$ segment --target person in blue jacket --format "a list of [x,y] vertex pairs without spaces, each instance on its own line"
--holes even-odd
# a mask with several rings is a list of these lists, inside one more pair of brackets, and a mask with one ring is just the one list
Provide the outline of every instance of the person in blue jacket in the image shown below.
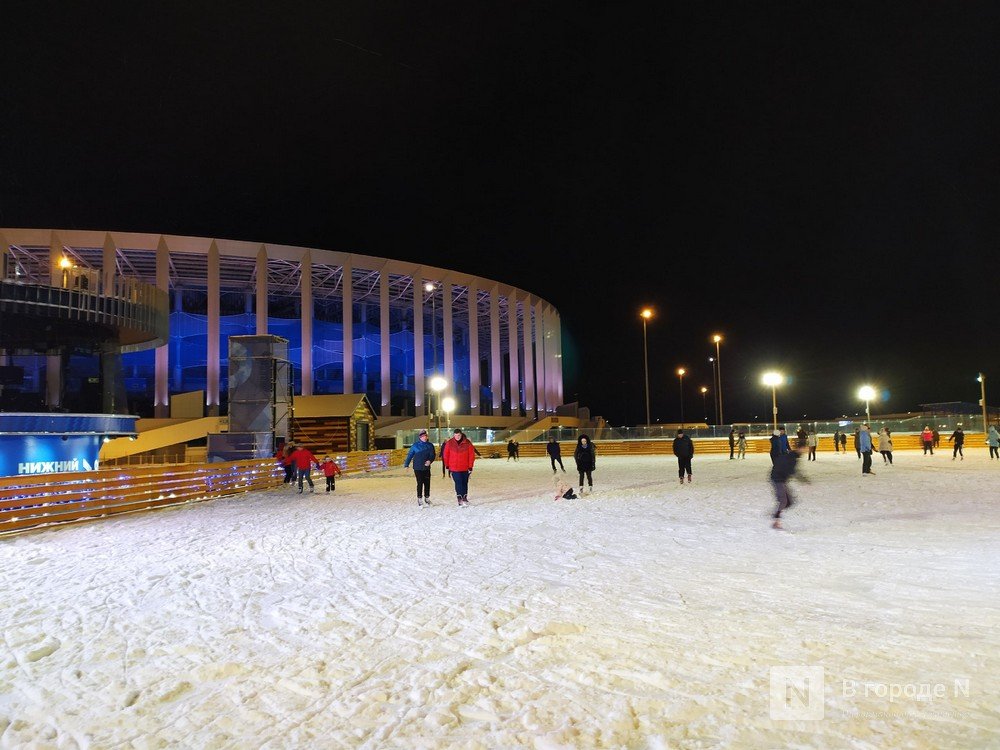
[[419,507],[430,506],[430,489],[431,465],[437,456],[434,444],[430,442],[427,430],[421,430],[418,435],[418,440],[410,448],[404,462],[404,469],[409,467],[412,462],[417,485],[417,498]]
[[858,434],[858,449],[862,455],[863,460],[862,471],[862,475],[875,475],[871,470],[873,445],[869,426],[863,423]]

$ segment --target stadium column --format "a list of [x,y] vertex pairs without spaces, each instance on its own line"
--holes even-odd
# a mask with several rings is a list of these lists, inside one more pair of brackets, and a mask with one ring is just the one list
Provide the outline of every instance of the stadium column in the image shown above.
[[387,416],[391,415],[390,354],[390,343],[389,328],[390,324],[389,305],[389,274],[386,262],[380,271],[379,286],[380,326],[380,342],[381,346],[380,359],[381,389],[380,387],[381,416]]
[[561,318],[557,310],[553,308],[552,313],[554,332],[555,355],[553,393],[554,405],[558,406],[563,404],[563,355],[561,333]]
[[208,250],[207,263],[207,348],[206,371],[206,412],[208,416],[219,416],[220,408],[220,295],[221,291],[220,274],[220,255],[217,242],[213,239]]
[[262,244],[258,252],[256,260],[256,298],[255,302],[256,314],[256,335],[267,335],[268,331],[268,281],[267,276],[268,262],[266,245]]
[[[155,349],[154,379],[154,417],[159,418],[169,417],[169,340]],[[158,242],[156,252],[156,286],[169,296],[169,251],[165,238],[161,235]]]
[[442,316],[442,323],[441,334],[443,342],[444,378],[449,382],[452,394],[457,393],[457,386],[455,378],[454,361],[453,310],[453,288],[451,283],[444,280],[441,284]]
[[304,254],[300,265],[301,283],[301,335],[302,339],[301,354],[301,396],[313,396],[313,308],[311,252],[307,249]]
[[[101,347],[99,357],[101,373],[102,409],[105,413],[117,413],[127,410],[127,399],[124,395],[122,378],[121,355],[116,345],[106,344]],[[101,288],[103,294],[112,294],[117,268],[117,249],[116,244],[110,233],[106,233],[102,250],[101,275]],[[123,392],[119,399],[119,390]]]
[[468,322],[469,328],[470,408],[470,415],[479,414],[480,378],[479,342],[478,331],[478,293],[475,281],[471,281],[467,287]]
[[[46,403],[50,409],[62,406],[62,354],[46,355]],[[50,286],[59,287],[63,286],[62,279],[62,270],[59,264],[63,254],[63,250],[58,235],[53,231],[50,237],[49,270]]]
[[525,416],[531,417],[535,408],[534,369],[534,362],[532,345],[533,335],[532,312],[530,295],[525,295],[521,301],[522,319],[523,371]]
[[343,394],[353,394],[353,266],[349,259],[344,262],[342,269],[342,318],[343,340]]
[[413,335],[414,369],[414,416],[423,416],[427,410],[424,399],[426,394],[424,356],[423,280],[422,269],[412,276],[413,302]]
[[539,303],[536,307],[536,313],[535,317],[536,323],[536,356],[538,364],[538,372],[537,376],[538,384],[538,403],[540,416],[545,416],[549,410],[548,393],[549,369],[549,359],[548,354],[550,347],[547,314],[547,305]]
[[495,416],[502,413],[502,381],[499,308],[499,284],[494,284],[490,290],[491,374],[492,406],[491,414]]
[[507,307],[509,367],[510,383],[509,397],[511,416],[515,417],[520,415],[519,364],[518,359],[517,312],[516,293],[514,289],[508,289],[506,297]]

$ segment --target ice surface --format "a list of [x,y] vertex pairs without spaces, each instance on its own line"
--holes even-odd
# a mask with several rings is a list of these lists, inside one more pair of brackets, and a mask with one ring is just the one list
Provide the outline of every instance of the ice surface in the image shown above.
[[[876,456],[875,477],[862,477],[856,456],[825,454],[803,467],[810,484],[791,484],[799,502],[785,513],[786,531],[773,531],[768,457],[694,456],[694,484],[679,486],[673,457],[598,457],[594,494],[556,502],[548,459],[480,460],[471,478],[470,507],[458,509],[448,481],[433,473],[433,508],[417,508],[412,472],[402,470],[338,480],[336,492],[299,495],[284,488],[215,502],[118,518],[0,539],[0,748],[429,748],[1000,747],[1000,543],[1000,463],[969,447],[965,462],[951,462],[950,453],[897,452],[891,468]],[[780,721],[770,717],[770,668],[792,665],[824,667],[824,719]]]

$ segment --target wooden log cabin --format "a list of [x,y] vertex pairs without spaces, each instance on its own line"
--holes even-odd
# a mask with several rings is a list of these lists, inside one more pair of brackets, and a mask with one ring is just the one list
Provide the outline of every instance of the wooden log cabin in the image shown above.
[[293,404],[293,414],[290,439],[305,446],[315,453],[345,453],[353,451],[368,451],[374,448],[376,414],[365,394],[336,394],[330,395],[295,397]]

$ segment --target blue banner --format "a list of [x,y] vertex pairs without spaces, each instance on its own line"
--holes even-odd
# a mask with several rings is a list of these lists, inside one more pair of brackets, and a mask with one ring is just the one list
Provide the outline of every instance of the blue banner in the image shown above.
[[135,434],[135,416],[111,415],[1,413],[0,418],[0,476],[34,475],[67,472],[96,470],[101,446],[105,438]]

